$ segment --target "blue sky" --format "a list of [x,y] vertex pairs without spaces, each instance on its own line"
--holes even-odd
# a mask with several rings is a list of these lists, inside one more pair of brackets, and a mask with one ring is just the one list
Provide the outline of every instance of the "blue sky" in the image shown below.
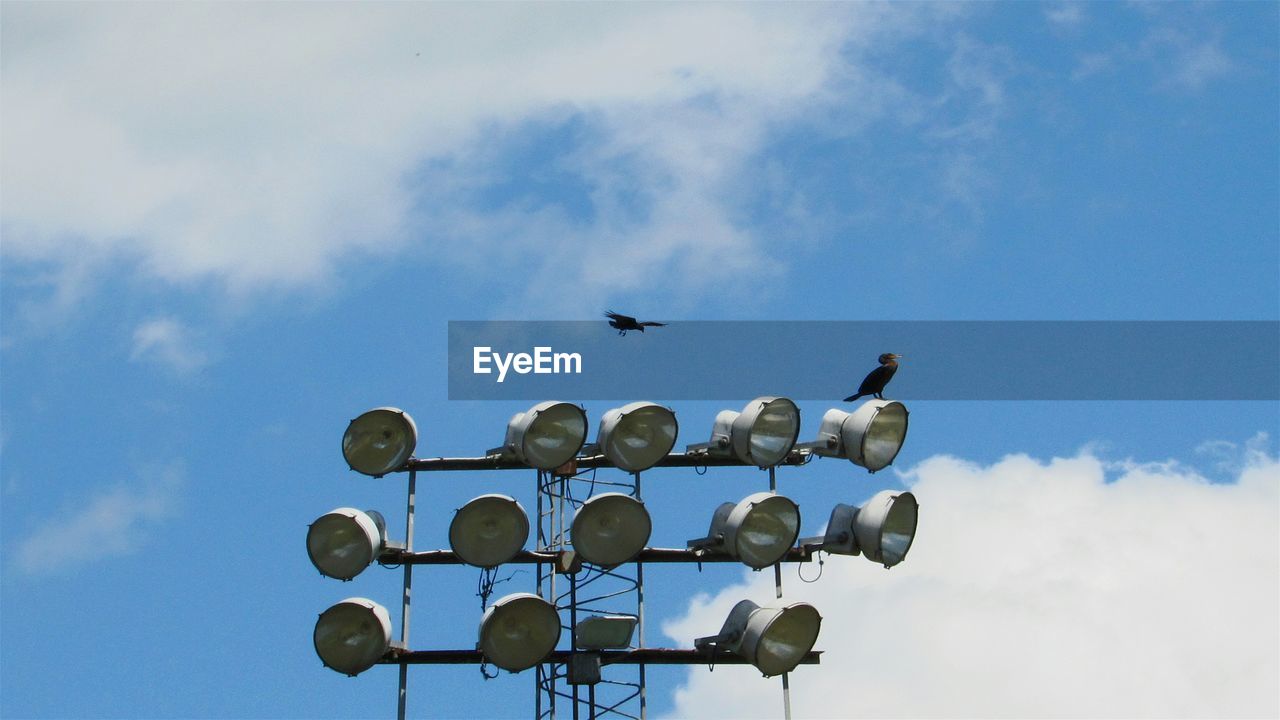
[[[366,717],[394,713],[396,671],[380,667],[352,680],[323,669],[310,646],[315,615],[333,602],[357,594],[395,606],[400,574],[374,568],[345,586],[316,575],[302,548],[307,523],[337,505],[381,509],[402,530],[403,478],[367,479],[345,470],[338,444],[347,420],[371,406],[399,405],[418,419],[421,455],[474,455],[499,444],[506,420],[526,402],[448,402],[445,347],[448,320],[587,320],[610,308],[665,320],[1280,320],[1280,21],[1275,3],[695,5],[147,5],[7,3],[0,7],[0,379],[0,666],[0,713],[6,717]],[[913,403],[911,435],[893,471],[872,476],[829,460],[781,476],[783,489],[802,503],[805,533],[817,533],[832,502],[859,502],[883,487],[913,487],[924,508],[920,541],[907,562],[886,574],[857,559],[831,558],[819,584],[788,583],[825,613],[823,666],[793,675],[800,715],[1275,716],[1278,708],[1276,402],[937,402]],[[728,567],[658,569],[647,575],[651,645],[716,631],[726,602],[761,591],[759,577]],[[649,698],[654,716],[777,715],[777,682],[695,667],[651,672]],[[528,716],[533,688],[529,673],[485,682],[473,666],[412,670],[410,712],[423,717]],[[645,483],[656,545],[674,546],[703,532],[714,505],[762,488],[758,472],[660,473]],[[470,647],[480,612],[470,568],[420,572],[415,647]],[[481,492],[509,492],[532,506],[532,472],[432,478],[420,488],[417,547],[445,547],[451,511]],[[704,442],[716,411],[733,405],[673,400],[685,443]],[[871,642],[884,627],[928,628],[914,643]],[[831,404],[802,403],[806,436]],[[827,671],[847,684],[849,698],[823,690]],[[710,706],[730,686],[744,705]],[[590,418],[631,399],[612,402],[585,403]],[[855,380],[874,358],[848,358]],[[506,587],[532,589],[519,574]]]

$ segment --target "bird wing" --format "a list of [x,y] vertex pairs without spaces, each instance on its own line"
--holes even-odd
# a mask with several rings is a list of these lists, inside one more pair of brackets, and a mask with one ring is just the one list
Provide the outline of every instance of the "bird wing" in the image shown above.
[[624,315],[611,311],[607,311],[604,316],[616,321],[626,323],[635,323],[636,321],[634,317]]
[[858,390],[859,395],[873,394],[882,391],[885,386],[896,370],[896,367],[890,366],[880,366],[871,371],[862,382]]
[[643,326],[657,327],[662,326],[666,326],[666,323],[650,321],[646,321],[644,322],[638,323]]

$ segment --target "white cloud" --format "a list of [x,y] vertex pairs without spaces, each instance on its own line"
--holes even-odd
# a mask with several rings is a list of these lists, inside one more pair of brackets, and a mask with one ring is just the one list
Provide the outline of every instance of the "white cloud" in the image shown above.
[[30,574],[53,574],[69,572],[86,563],[104,558],[129,554],[137,550],[145,540],[147,529],[176,513],[185,472],[180,464],[146,469],[132,484],[122,484],[92,496],[50,517],[17,545],[15,559],[18,569]]
[[194,335],[186,326],[171,318],[156,318],[143,323],[136,328],[133,334],[133,347],[129,358],[134,361],[148,361],[158,363],[180,374],[188,374],[204,367],[209,361],[208,355],[197,347]]
[[[811,585],[788,580],[786,599],[812,601],[825,616],[818,649],[826,650],[821,665],[801,667],[790,676],[796,717],[1275,717],[1280,710],[1280,654],[1277,609],[1280,605],[1280,464],[1254,444],[1244,451],[1239,476],[1230,484],[1211,484],[1194,471],[1174,463],[1109,465],[1089,454],[1044,463],[1014,455],[985,468],[950,457],[934,457],[919,464],[904,476],[922,503],[920,533],[907,561],[888,572],[857,558],[828,557],[822,579]],[[676,694],[676,717],[776,717],[781,709],[780,682],[761,679],[752,668],[721,666],[712,673],[698,667]],[[688,614],[663,628],[681,644],[717,631],[731,604],[746,596],[761,602],[772,599],[772,577],[762,573],[711,598],[694,598]]]
[[[85,245],[135,257],[153,275],[179,282],[215,277],[234,289],[311,283],[328,276],[345,257],[397,252],[411,243],[445,251],[445,235],[469,235],[474,257],[519,242],[503,231],[510,222],[560,256],[592,247],[571,269],[590,284],[622,280],[618,265],[651,271],[676,256],[690,255],[691,275],[757,266],[764,252],[755,238],[735,225],[726,192],[768,128],[822,95],[844,42],[884,11],[853,6],[685,5],[592,5],[284,4],[67,5],[23,3],[6,5],[3,29],[3,161],[5,253],[19,259],[70,261]],[[597,217],[589,222],[524,211],[473,227],[482,214],[428,222],[437,237],[422,237],[407,227],[413,209],[445,214],[462,178],[435,178],[441,185],[416,188],[409,179],[427,162],[483,154],[494,137],[528,122],[566,115],[585,118],[594,140],[566,160],[592,192]],[[650,204],[638,219],[616,207],[620,193],[648,187]]]

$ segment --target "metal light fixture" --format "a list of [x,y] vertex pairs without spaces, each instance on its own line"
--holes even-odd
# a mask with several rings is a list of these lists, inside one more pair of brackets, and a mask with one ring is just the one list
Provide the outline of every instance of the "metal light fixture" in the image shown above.
[[704,449],[712,455],[737,458],[741,461],[763,467],[772,467],[783,461],[794,447],[800,429],[800,413],[795,403],[787,398],[764,396],[755,399],[748,403],[741,412],[722,410],[715,418],[710,443],[690,446],[689,450]]
[[391,642],[391,626],[388,610],[375,602],[366,598],[354,597],[339,602],[320,614],[315,627],[313,638],[315,649],[325,666],[350,676],[356,675],[371,667],[386,654]]
[[632,472],[640,472],[653,466],[667,455],[674,446],[679,428],[674,413],[668,408],[649,402],[636,402],[606,412],[601,419],[597,436],[597,443],[602,453],[619,468]]
[[396,408],[384,407],[368,411],[351,421],[343,437],[343,455],[350,468],[364,474],[379,477],[402,467],[412,455],[417,443],[417,431],[415,423],[408,414]]
[[537,665],[552,652],[559,641],[561,630],[559,615],[555,607],[544,599],[529,593],[516,593],[501,598],[486,610],[480,626],[478,648],[489,662],[511,672],[518,672]]
[[511,454],[525,464],[540,470],[554,470],[574,458],[585,443],[587,428],[586,415],[582,408],[570,403],[548,401],[536,404],[527,411],[513,416],[508,424],[504,445],[499,452]]
[[642,502],[624,493],[604,493],[588,499],[578,510],[571,527],[571,538],[574,549],[587,562],[606,567],[616,566],[634,558],[647,544],[651,531],[651,519]]
[[576,647],[583,650],[624,649],[629,647],[634,630],[638,623],[638,617],[629,615],[608,615],[604,616],[591,616],[579,622],[575,627]]
[[845,457],[855,464],[875,472],[891,464],[904,443],[908,425],[908,412],[902,403],[891,400],[870,400],[851,413],[836,409],[828,410],[823,416],[817,441],[801,445],[819,455],[831,457]]
[[869,560],[891,567],[903,561],[913,542],[918,520],[918,504],[912,492],[884,490],[876,494],[860,508],[844,504],[837,505],[832,511],[825,536],[813,540],[820,540],[822,549],[834,554],[857,555],[861,553]]
[[779,607],[762,607],[749,600],[742,600],[733,608],[718,635],[696,639],[694,646],[701,650],[713,647],[724,648],[746,659],[767,677],[789,672],[796,667],[815,644],[820,628],[822,618],[814,606],[801,602]]
[[386,546],[386,527],[384,517],[376,511],[362,511],[348,507],[341,507],[324,514],[309,526],[307,537],[307,551],[312,563],[323,575],[346,581],[355,577],[374,561]]
[[513,497],[497,494],[486,494],[473,499],[456,512],[449,529],[450,545],[459,558],[470,565],[487,568],[495,567],[512,559],[524,546],[528,538],[530,527],[526,511]]
[[729,502],[721,504],[714,513],[707,537],[688,541],[688,548],[712,551],[719,550],[755,569],[767,567],[781,560],[793,546],[798,536],[800,524],[800,514],[797,504],[785,496],[767,492],[751,494],[736,504]]

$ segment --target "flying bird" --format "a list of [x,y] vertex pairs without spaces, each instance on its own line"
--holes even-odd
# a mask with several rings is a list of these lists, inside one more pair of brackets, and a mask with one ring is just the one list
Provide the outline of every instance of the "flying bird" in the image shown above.
[[628,330],[637,330],[644,333],[645,327],[658,327],[665,326],[667,323],[655,322],[651,321],[639,322],[636,318],[616,313],[612,311],[607,311],[604,316],[610,319],[608,323],[612,328],[619,330],[618,335],[625,336]]
[[871,371],[862,382],[856,394],[844,398],[844,402],[852,402],[863,396],[872,395],[878,399],[883,399],[883,391],[898,369],[897,359],[904,356],[891,353],[885,353],[880,355],[878,359],[880,366]]

